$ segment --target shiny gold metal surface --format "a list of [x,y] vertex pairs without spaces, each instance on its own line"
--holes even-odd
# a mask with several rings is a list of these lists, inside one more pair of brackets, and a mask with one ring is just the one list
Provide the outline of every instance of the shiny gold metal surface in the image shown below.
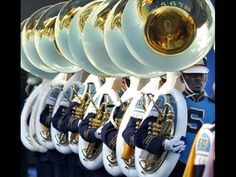
[[63,56],[59,49],[57,44],[55,40],[55,24],[57,16],[53,16],[55,17],[51,17],[47,19],[43,22],[41,26],[37,31],[39,33],[39,37],[42,38],[43,36],[47,36],[51,38],[53,38],[53,42],[55,50],[56,50],[59,55]]
[[71,21],[74,16],[80,9],[80,7],[76,8],[73,8],[69,11],[63,16],[61,21],[60,22],[60,27],[61,29],[65,28],[69,28],[70,26]]
[[[166,100],[167,100],[162,109],[158,108],[158,106],[150,96],[150,98],[154,104],[154,106],[158,112],[158,116],[155,122],[149,122],[149,128],[148,136],[153,137],[158,136],[162,136],[168,139],[173,138],[175,127],[174,123],[175,113],[172,105],[170,101],[170,95],[166,95]],[[157,155],[149,153],[144,160],[142,160],[139,162],[142,168],[145,172],[152,173],[158,169],[166,158],[168,152],[166,151],[165,151],[159,155]]]
[[[109,107],[108,106],[111,100],[110,96],[106,94],[104,94],[103,97],[104,101],[100,104],[99,108],[97,108],[93,101],[91,101],[93,104],[96,110],[96,117],[94,118],[90,118],[89,124],[89,128],[98,128],[104,126],[104,125],[108,120],[110,115],[110,111],[111,111]],[[82,151],[86,159],[92,160],[98,157],[102,150],[102,142],[95,142],[93,143],[88,143],[87,147]]]
[[145,22],[149,14],[153,8],[147,1],[148,0],[142,0],[138,1],[137,5],[138,13],[140,17],[142,20],[143,21]]
[[100,5],[102,1],[97,1],[92,3],[84,10],[83,11],[82,13],[81,11],[80,18],[78,26],[79,24],[79,27],[80,31],[83,32],[84,27],[87,20],[89,16],[95,8],[99,6]]
[[34,36],[35,31],[35,27],[38,21],[39,20],[34,20],[36,21],[33,21],[26,26],[26,36],[28,40],[30,36]]
[[191,44],[196,34],[196,25],[192,17],[185,11],[180,8],[171,6],[163,6],[152,11],[148,17],[146,23],[144,27],[144,34],[145,40],[148,46],[153,50],[160,53],[165,54],[177,54],[183,51],[188,48]]
[[38,30],[40,38],[41,37],[44,35],[54,38],[55,38],[54,35],[54,29],[56,18],[58,16],[53,16],[55,17],[51,17],[45,20],[42,25],[41,29]]
[[111,29],[114,29],[112,28],[116,27],[121,31],[122,31],[121,24],[123,13],[126,3],[127,5],[128,0],[122,0],[116,8],[113,14],[111,25]]
[[101,32],[104,32],[104,25],[109,13],[114,6],[118,1],[119,0],[111,0],[97,15],[94,22],[94,26],[98,28]]
[[41,124],[42,131],[40,131],[40,132],[41,137],[42,135],[43,141],[47,142],[45,141],[51,141],[51,135],[50,128],[48,128],[45,126]]
[[[73,113],[72,111],[73,117],[69,122],[69,124],[71,124],[77,119],[82,119],[84,115],[84,114],[88,107],[91,101],[92,101],[91,96],[93,93],[92,89],[93,85],[94,84],[90,83],[88,85],[88,93],[87,91],[82,99],[77,93],[76,88],[75,90],[76,85],[73,85],[72,88],[73,92],[78,99],[79,101],[80,99],[80,105],[73,108]],[[69,139],[71,145],[72,144],[78,144],[79,137],[79,133],[72,133]]]

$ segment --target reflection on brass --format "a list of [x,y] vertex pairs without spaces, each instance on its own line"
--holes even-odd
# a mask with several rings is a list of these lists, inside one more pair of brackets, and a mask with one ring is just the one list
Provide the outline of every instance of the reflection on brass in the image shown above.
[[116,26],[120,31],[122,30],[121,26],[121,22],[123,14],[124,9],[128,1],[129,0],[122,0],[116,8],[113,14],[111,25],[111,29],[112,29]]
[[[173,138],[175,127],[174,123],[175,113],[173,107],[170,103],[170,95],[166,95],[166,101],[163,107],[164,108],[159,108],[157,104],[158,100],[157,100],[156,104],[152,98],[150,98],[154,104],[154,106],[158,112],[158,116],[155,122],[149,122],[148,132],[148,136],[154,137],[156,136],[160,136],[160,135],[168,139]],[[143,170],[148,173],[152,173],[158,169],[161,165],[165,159],[168,153],[167,151],[163,151],[160,155],[152,154],[153,153],[148,153],[145,158],[139,162]]]
[[91,3],[91,5],[90,5],[84,10],[83,11],[82,13],[81,11],[80,18],[78,26],[79,25],[80,32],[82,32],[84,28],[86,22],[89,16],[96,7],[98,7],[98,5],[100,5],[102,1],[99,1]]
[[152,11],[148,17],[144,29],[144,37],[147,44],[151,49],[162,54],[177,54],[183,51],[188,48],[191,44],[196,34],[196,26],[192,17],[185,11],[180,8],[171,6],[164,6],[159,8]]
[[98,28],[101,32],[104,32],[104,25],[109,13],[114,6],[118,1],[119,0],[113,0],[111,1],[110,1],[106,7],[98,13],[96,17],[95,16],[94,26]]
[[[89,128],[98,128],[104,126],[104,124],[108,121],[110,114],[111,108],[110,110],[109,106],[108,106],[111,100],[110,96],[106,94],[104,94],[103,97],[104,101],[100,104],[99,109],[98,107],[97,109],[95,104],[94,106],[96,110],[96,117],[94,118],[90,118],[89,123]],[[93,143],[88,143],[87,147],[86,148],[82,150],[83,155],[84,153],[85,158],[89,160],[93,160],[101,153],[102,149],[102,142],[95,142]],[[93,101],[92,102],[94,105]]]
[[[77,95],[78,89],[77,85],[73,85],[72,87],[73,93],[80,101],[80,105],[74,107],[72,113],[73,117],[70,119],[69,124],[71,124],[77,119],[82,119],[84,115],[84,114],[88,107],[92,99],[91,100],[91,95],[93,95],[93,91],[92,89],[93,85],[94,84],[90,83],[88,85],[88,93],[87,91],[82,99],[78,94]],[[79,133],[72,133],[70,137],[69,138],[69,143],[73,145],[74,144],[78,144],[79,137]],[[77,89],[75,88],[76,86],[77,88]]]
[[138,0],[137,7],[140,18],[144,21],[146,21],[147,18],[149,14],[154,7],[149,4],[148,3],[147,1],[149,0],[140,0],[139,2]]
[[40,38],[44,35],[54,38],[54,27],[56,19],[57,16],[53,16],[55,17],[52,17],[44,21],[41,28],[38,32],[39,32],[39,36]]
[[38,21],[39,20],[35,20],[35,21],[30,22],[32,23],[27,24],[26,29],[26,34],[27,40],[30,36],[33,37],[35,33],[35,27]]
[[40,134],[42,137],[44,142],[45,141],[51,141],[51,133],[50,129],[45,126],[41,124],[42,130],[41,132],[40,130]]
[[116,152],[114,151],[112,151],[110,155],[107,156],[107,160],[109,161],[110,165],[116,166],[118,163],[117,164]]
[[55,137],[57,141],[58,145],[66,146],[70,143],[68,141],[68,137],[67,133],[63,133],[61,132],[57,134],[56,133]]
[[79,133],[71,133],[70,137],[69,138],[69,143],[72,145],[78,145],[79,135]]
[[63,56],[58,47],[55,40],[55,32],[54,34],[55,23],[57,16],[53,16],[55,17],[51,17],[44,21],[42,25],[41,29],[38,30],[39,36],[41,39],[43,35],[53,38],[53,41],[54,47],[56,51],[59,55]]
[[150,5],[151,4],[153,3],[153,0],[146,0],[146,3]]
[[71,21],[76,13],[80,10],[79,6],[78,8],[73,8],[63,16],[62,20],[60,22],[60,29],[67,28],[71,27],[70,26]]

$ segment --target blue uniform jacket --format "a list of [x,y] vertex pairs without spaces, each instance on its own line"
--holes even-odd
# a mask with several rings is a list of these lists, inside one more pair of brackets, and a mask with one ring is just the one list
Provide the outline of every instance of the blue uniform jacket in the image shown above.
[[48,104],[46,104],[44,109],[43,110],[40,115],[40,123],[47,127],[48,128],[50,128],[51,124],[51,120],[52,116],[51,113],[52,115],[53,106]]
[[86,117],[82,120],[79,126],[79,133],[81,137],[82,135],[82,138],[88,142],[92,143],[95,142],[100,142],[102,141],[98,139],[94,136],[96,135],[94,134],[97,129],[98,128],[89,128],[89,119],[91,118],[95,118],[96,116],[96,114],[94,113],[88,113]]
[[142,119],[134,118],[136,117],[131,117],[127,125],[125,130],[123,131],[122,136],[124,140],[127,144],[133,148],[135,147],[134,140],[134,136],[136,132],[136,129],[137,123],[142,121]]
[[[102,140],[111,150],[115,151],[116,149],[116,143],[118,131],[118,129],[114,127],[114,126],[110,121],[106,124],[105,125],[102,130]],[[113,119],[117,118],[118,119],[122,119],[122,117],[124,113],[123,109],[122,111],[122,106],[117,106],[113,116]]]
[[77,102],[72,102],[72,103],[65,112],[65,114],[62,120],[61,127],[62,131],[66,132],[69,131],[73,133],[77,133],[79,132],[79,128],[78,125],[79,119],[75,117],[74,118],[73,112],[76,107],[79,107],[80,104]]
[[57,110],[52,119],[52,123],[53,127],[60,131],[61,132],[65,133],[67,132],[62,130],[64,129],[61,129],[62,120],[64,117],[65,112],[67,108],[67,107],[61,105]]

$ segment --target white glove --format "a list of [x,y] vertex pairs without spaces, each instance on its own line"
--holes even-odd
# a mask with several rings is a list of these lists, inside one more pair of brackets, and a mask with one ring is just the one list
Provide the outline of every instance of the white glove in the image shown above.
[[54,87],[50,92],[48,95],[46,102],[46,104],[48,104],[54,106],[61,90],[60,86],[58,85],[54,86]]
[[104,127],[99,127],[95,132],[95,137],[98,139],[102,139],[101,136],[102,128]]
[[186,145],[185,144],[185,137],[181,136],[183,137],[175,137],[169,140],[167,139],[164,140],[164,149],[168,151],[171,151],[176,153],[180,153],[185,150]]

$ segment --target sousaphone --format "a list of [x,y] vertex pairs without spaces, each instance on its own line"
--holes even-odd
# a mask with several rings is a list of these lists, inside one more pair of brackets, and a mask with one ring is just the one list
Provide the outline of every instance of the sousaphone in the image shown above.
[[122,26],[123,12],[128,0],[119,0],[111,10],[109,13],[105,22],[104,29],[104,41],[107,52],[110,58],[115,65],[124,72],[128,75],[131,76],[139,78],[151,78],[159,76],[163,74],[165,74],[164,73],[157,70],[144,65],[137,61],[131,54],[125,44],[124,39],[122,32]]
[[[148,81],[148,79],[142,79],[131,77],[130,76],[130,81],[131,83],[129,87],[123,94],[120,99],[120,102],[119,106],[121,105],[124,112],[123,115],[123,117],[125,113],[128,108],[128,107],[132,100],[137,94],[138,96],[138,90],[140,90]],[[114,151],[108,147],[104,142],[103,144],[103,162],[104,166],[107,171],[107,172],[113,176],[120,176],[123,174],[119,165],[117,161],[116,151]],[[115,118],[114,115],[114,114],[116,107],[111,113],[109,120],[118,131],[121,122],[123,118],[119,119]],[[125,104],[123,103],[126,102]]]
[[[156,109],[159,115],[156,121],[153,127],[159,127],[151,130],[151,134],[158,135],[162,134],[167,138],[171,138],[175,136],[180,137],[185,136],[187,128],[187,105],[185,99],[180,90],[174,88],[179,86],[175,85],[178,84],[176,76],[178,76],[173,73],[169,73],[167,76],[167,81],[154,96],[150,104],[147,109],[143,119],[143,122],[152,109]],[[143,177],[168,177],[174,168],[179,158],[180,154],[172,152],[165,151],[160,155],[156,155],[149,152],[145,150],[135,147],[135,164],[138,176]],[[160,101],[159,97],[164,97],[164,106],[160,107],[159,101]]]
[[59,73],[55,78],[50,81],[48,86],[45,89],[45,90],[41,96],[41,99],[39,105],[38,103],[38,108],[36,116],[36,134],[37,138],[40,143],[41,144],[48,149],[55,149],[51,136],[51,132],[50,128],[45,127],[40,121],[40,115],[42,112],[46,104],[46,99],[47,101],[48,96],[51,92],[51,88],[52,89],[57,85],[64,85],[66,82],[66,78],[67,74]]
[[[55,148],[60,152],[64,154],[68,154],[72,152],[71,148],[70,147],[68,137],[68,133],[65,133],[61,132],[54,127],[52,123],[51,124],[51,137]],[[65,97],[65,99],[69,99],[66,101],[70,102],[72,101],[74,93],[73,94],[72,86],[75,81],[80,81],[80,75],[81,75],[83,71],[79,71],[81,72],[76,73],[72,76],[70,78],[65,84],[63,87],[63,88],[59,95],[54,108],[52,116],[53,117],[57,111],[59,107],[63,97]]]
[[32,14],[26,21],[24,25],[21,24],[22,28],[21,37],[21,43],[22,47],[21,49],[22,51],[26,56],[31,64],[38,69],[48,73],[56,73],[58,72],[54,70],[44,63],[41,59],[39,55],[36,50],[34,43],[35,28],[38,21],[40,17],[50,6],[46,6],[41,8]]
[[[118,101],[119,101],[115,91],[113,90],[116,90],[118,85],[119,79],[111,78],[106,78],[106,81],[96,93],[93,98],[94,102],[92,100],[84,116],[85,117],[86,117],[88,113],[92,112],[96,113],[96,119],[98,119],[102,123],[96,128],[103,127],[109,119],[111,113],[115,106],[118,105]],[[103,144],[102,142],[98,143],[97,142],[93,143],[90,143],[86,141],[81,137],[79,139],[79,145],[78,152],[80,159],[80,160],[84,167],[88,169],[89,170],[95,170],[101,168],[103,164],[103,155],[102,148]],[[111,107],[109,106],[114,105]]]
[[[84,83],[82,83],[78,86],[80,87],[78,92],[76,95],[76,96],[73,101],[77,101],[80,102],[80,105],[76,110],[75,109],[77,118],[80,119],[80,120],[78,124],[79,127],[79,124],[83,118],[86,111],[89,105],[90,101],[96,93],[96,91],[100,89],[101,85],[101,84],[97,76],[90,74]],[[68,134],[69,144],[72,151],[77,154],[78,152],[78,146],[79,134],[78,132],[74,133],[68,131]]]
[[92,1],[92,0],[89,2],[88,0],[88,4],[84,5],[83,7],[81,6],[80,10],[76,13],[70,24],[68,36],[68,45],[71,53],[73,57],[71,62],[79,66],[88,72],[94,75],[99,76],[105,76],[106,74],[94,67],[89,60],[84,51],[82,43],[82,37],[84,29],[85,24],[88,18],[93,11],[101,4],[102,0],[96,0]]
[[127,76],[124,72],[117,67],[111,60],[106,50],[104,42],[104,25],[108,15],[113,6],[119,1],[117,0],[105,0],[90,14],[84,26],[82,38],[83,48],[87,57],[92,65],[99,70],[106,74],[110,76],[122,77]]
[[[136,118],[142,119],[146,110],[147,106],[149,105],[151,101],[149,97],[145,94],[148,93],[152,93],[156,91],[157,90],[159,78],[155,78],[153,79],[152,79],[136,94],[125,113],[125,114],[121,122],[120,127],[118,133],[117,139],[116,154],[118,163],[123,173],[127,176],[134,177],[138,176],[135,165],[135,149],[129,146],[124,140],[122,136],[122,134],[126,127],[131,117],[132,116]],[[135,115],[132,114],[135,109],[136,111]]]
[[[45,79],[53,79],[56,75],[56,73],[52,73],[46,72],[33,65],[29,60],[25,53],[24,48],[23,50],[22,39],[23,37],[21,37],[21,57],[20,55],[21,68],[27,72],[28,72],[36,76],[37,77]],[[28,19],[24,20],[21,24],[21,30],[23,30],[23,28],[27,20]],[[21,36],[22,36],[22,32],[21,31]]]
[[127,4],[123,12],[122,25],[122,35],[123,33],[125,43],[132,55],[141,63],[159,71],[167,72],[178,71],[191,66],[201,60],[208,52],[214,43],[215,39],[215,10],[210,0],[195,0],[191,1],[179,0],[174,1],[162,0],[130,0]]
[[34,41],[35,46],[38,53],[43,62],[51,68],[59,72],[66,73],[72,73],[82,70],[79,67],[74,65],[67,60],[63,55],[57,45],[55,38],[55,24],[57,16],[62,7],[65,5],[65,1],[60,3],[56,4],[49,7],[40,17],[37,23],[35,28]]

